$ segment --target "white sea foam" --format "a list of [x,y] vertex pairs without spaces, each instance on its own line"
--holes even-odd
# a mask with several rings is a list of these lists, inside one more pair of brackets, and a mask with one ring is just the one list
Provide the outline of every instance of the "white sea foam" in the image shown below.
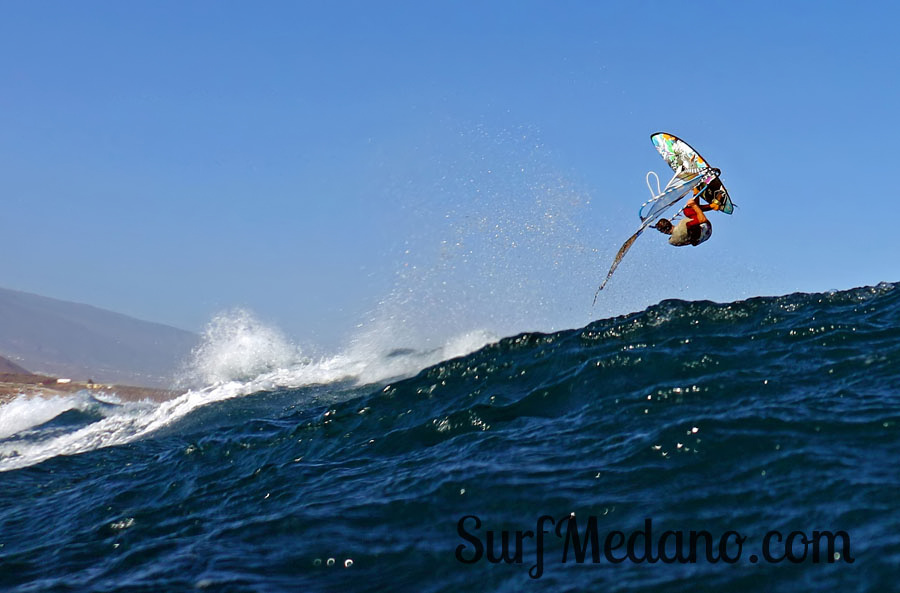
[[336,354],[313,358],[303,355],[301,348],[287,340],[280,331],[259,321],[249,311],[238,309],[215,317],[204,333],[202,343],[195,351],[181,381],[181,385],[216,389],[224,385],[240,386],[237,390],[247,393],[286,387],[291,388],[346,381],[362,385],[410,375],[443,360],[467,354],[497,339],[495,335],[482,330],[464,332],[435,347],[411,340],[407,332],[399,332],[393,327],[390,319],[373,324],[366,330],[361,332],[343,349]]
[[195,385],[177,397],[161,403],[145,402],[128,402],[106,409],[106,417],[67,433],[50,432],[43,439],[39,432],[23,440],[3,440],[22,431],[35,428],[70,409],[83,407],[96,402],[87,394],[50,398],[18,398],[0,407],[0,472],[25,467],[61,455],[73,455],[104,447],[120,445],[139,439],[175,422],[202,406],[263,391],[345,381],[363,385],[411,375],[432,364],[473,351],[496,339],[486,332],[478,331],[464,333],[431,350],[395,349],[393,334],[383,325],[362,334],[340,353],[314,360],[303,356],[299,347],[291,343],[276,329],[262,323],[246,310],[236,310],[215,317],[205,332],[201,344],[194,353],[184,381]]
[[80,408],[85,405],[85,397],[80,395],[49,397],[33,397],[21,395],[0,407],[0,440],[40,425],[71,409]]

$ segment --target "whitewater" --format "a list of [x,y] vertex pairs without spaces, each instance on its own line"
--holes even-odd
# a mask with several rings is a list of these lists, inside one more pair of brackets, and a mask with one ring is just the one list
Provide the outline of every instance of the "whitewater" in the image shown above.
[[[344,352],[314,360],[306,356],[277,329],[263,324],[247,310],[237,309],[215,317],[206,328],[202,340],[178,378],[177,385],[198,385],[165,402],[123,402],[114,395],[101,398],[88,392],[42,398],[21,396],[0,407],[0,472],[28,466],[59,455],[72,455],[103,447],[126,444],[167,426],[202,406],[259,392],[334,384],[370,385],[392,378],[401,378],[440,361],[469,353],[496,339],[484,331],[472,331],[454,337],[441,346],[423,353],[406,349],[382,351],[379,344],[361,336]],[[61,430],[50,421],[65,414],[79,415],[91,420],[83,426],[75,421],[73,430]]]
[[[0,408],[0,588],[15,590],[416,591],[517,590],[536,585],[556,590],[703,591],[890,590],[897,577],[900,519],[897,507],[900,401],[900,284],[886,283],[852,290],[755,298],[726,303],[667,300],[635,313],[599,320],[577,329],[499,337],[475,332],[427,350],[356,345],[334,356],[313,358],[245,311],[234,311],[213,321],[184,381],[206,383],[162,404],[98,401],[85,394],[50,400],[16,400]],[[715,544],[690,556],[690,533],[707,533]],[[569,529],[578,529],[584,546],[579,560]]]

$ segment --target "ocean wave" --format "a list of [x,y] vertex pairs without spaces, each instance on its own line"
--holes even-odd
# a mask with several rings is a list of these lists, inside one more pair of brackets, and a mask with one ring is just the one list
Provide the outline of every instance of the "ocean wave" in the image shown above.
[[0,411],[6,438],[0,440],[2,550],[1,587],[121,589],[143,588],[204,588],[457,591],[475,582],[487,590],[512,590],[534,585],[528,562],[460,564],[452,552],[462,544],[455,527],[462,516],[478,515],[489,529],[533,529],[538,516],[595,518],[602,532],[639,529],[649,516],[658,529],[738,530],[748,536],[747,554],[769,529],[844,529],[854,545],[840,552],[860,562],[795,566],[698,564],[561,564],[560,541],[553,537],[541,586],[583,590],[607,579],[632,590],[680,589],[793,591],[798,589],[889,588],[896,564],[898,514],[894,507],[900,414],[900,293],[895,283],[847,291],[754,298],[730,303],[664,301],[641,312],[596,321],[580,329],[495,338],[477,332],[433,350],[421,350],[374,335],[338,356],[306,359],[289,345],[286,365],[224,365],[237,372],[159,404],[94,404],[75,399],[35,403],[24,399]]

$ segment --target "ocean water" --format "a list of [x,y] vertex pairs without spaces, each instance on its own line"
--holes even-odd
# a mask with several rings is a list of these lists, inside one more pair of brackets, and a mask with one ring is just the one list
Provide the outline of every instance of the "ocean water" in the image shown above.
[[754,591],[890,591],[900,576],[900,284],[884,284],[840,292],[764,297],[729,303],[665,301],[644,311],[592,323],[580,329],[502,338],[474,332],[430,351],[347,352],[334,358],[309,359],[250,322],[216,324],[196,364],[196,380],[206,384],[163,404],[99,401],[86,394],[47,400],[17,400],[0,407],[0,590],[23,591]]

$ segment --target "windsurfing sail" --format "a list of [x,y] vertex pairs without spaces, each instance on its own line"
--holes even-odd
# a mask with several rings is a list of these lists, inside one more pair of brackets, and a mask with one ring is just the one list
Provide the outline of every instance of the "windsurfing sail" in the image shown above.
[[[712,168],[699,153],[683,140],[671,134],[661,132],[651,135],[651,141],[660,155],[675,173],[675,177],[683,179],[689,178],[707,170],[715,171],[718,178],[718,171]],[[719,206],[718,211],[729,215],[733,213],[733,204],[724,186],[719,179],[711,191],[703,191],[701,195],[708,203],[716,202]]]
[[[708,202],[717,206],[717,210],[726,214],[733,213],[733,204],[724,186],[719,178],[720,170],[711,167],[690,145],[673,135],[665,133],[656,133],[651,136],[652,143],[662,157],[675,173],[664,189],[660,191],[657,178],[657,190],[654,194],[651,186],[651,199],[643,204],[639,212],[641,224],[637,231],[621,246],[606,277],[598,288],[594,296],[594,305],[600,292],[608,282],[626,253],[643,231],[669,211],[690,193],[701,197]],[[648,187],[650,182],[648,173]]]
[[644,204],[652,209],[647,213],[646,217],[642,216],[642,223],[638,230],[624,243],[618,252],[606,277],[595,292],[593,304],[595,304],[599,294],[611,277],[624,256],[643,231],[669,211],[672,206],[684,198],[696,188],[705,182],[706,175],[696,175],[690,179],[671,188]]

